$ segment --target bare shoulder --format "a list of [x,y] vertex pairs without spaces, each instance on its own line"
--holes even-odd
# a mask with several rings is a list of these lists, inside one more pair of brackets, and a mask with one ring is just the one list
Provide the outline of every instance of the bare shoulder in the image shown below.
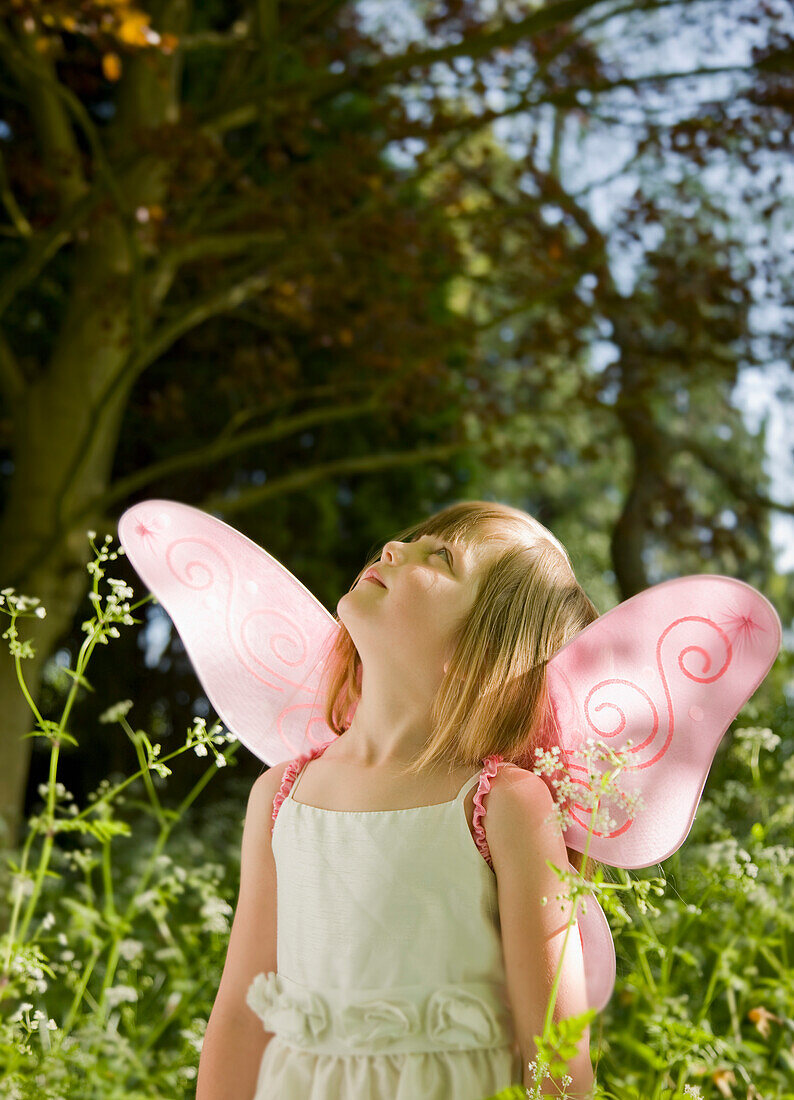
[[291,761],[287,760],[270,767],[255,779],[249,794],[247,813],[253,813],[264,818],[266,813],[272,815],[272,805],[279,790],[287,767]]
[[486,827],[489,847],[496,869],[517,855],[517,847],[523,847],[529,837],[559,851],[562,835],[560,828],[553,820],[555,804],[551,791],[543,779],[535,773],[514,765],[500,768],[493,780],[487,804]]
[[496,776],[491,780],[491,789],[496,796],[489,802],[489,806],[507,804],[528,799],[542,800],[547,796],[549,803],[553,801],[550,790],[544,780],[539,775],[514,764],[510,763],[504,767],[498,769]]

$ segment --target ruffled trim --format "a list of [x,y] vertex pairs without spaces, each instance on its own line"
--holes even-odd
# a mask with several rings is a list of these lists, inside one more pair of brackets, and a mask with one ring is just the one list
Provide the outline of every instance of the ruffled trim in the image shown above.
[[474,799],[473,821],[474,839],[478,849],[493,871],[493,864],[484,829],[482,819],[485,815],[484,798],[490,792],[491,781],[496,775],[499,767],[506,762],[500,754],[492,754],[484,759],[484,765]]
[[311,1049],[321,1045],[337,1045],[346,1051],[371,1053],[428,1042],[438,1050],[489,1047],[504,1043],[506,1036],[504,1016],[481,990],[449,985],[412,997],[384,990],[382,995],[353,1000],[343,1007],[329,1001],[322,993],[286,982],[275,972],[257,974],[247,991],[246,1002],[261,1020],[265,1028],[295,1045]]
[[298,774],[305,764],[321,754],[332,741],[329,740],[296,757],[285,768],[279,790],[274,799],[272,814],[272,822],[275,823],[278,811],[286,798]]
[[246,1003],[261,1019],[265,1028],[280,1035],[286,1040],[297,1045],[306,1045],[322,1037],[328,1029],[330,1015],[324,998],[307,990],[299,1001],[280,991],[277,972],[262,972],[256,975],[247,991]]

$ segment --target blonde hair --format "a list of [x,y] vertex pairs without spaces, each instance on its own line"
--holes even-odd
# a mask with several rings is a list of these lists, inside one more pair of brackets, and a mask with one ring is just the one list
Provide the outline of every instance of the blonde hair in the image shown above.
[[[498,502],[466,501],[450,506],[397,534],[400,541],[413,541],[426,535],[452,542],[463,541],[477,554],[502,546],[503,550],[480,569],[473,606],[456,628],[456,646],[434,700],[431,715],[431,733],[424,748],[407,770],[413,774],[446,763],[449,769],[478,765],[485,757],[498,752],[504,759],[531,770],[537,747],[551,748],[545,665],[554,654],[598,616],[598,612],[577,581],[566,549],[545,526],[526,512]],[[349,728],[361,691],[361,660],[346,627],[340,621],[340,630],[325,665],[325,721],[340,736]],[[378,552],[369,558],[350,589],[381,556]],[[581,872],[581,855],[568,848],[570,862]],[[584,877],[588,877],[595,861],[588,859]]]

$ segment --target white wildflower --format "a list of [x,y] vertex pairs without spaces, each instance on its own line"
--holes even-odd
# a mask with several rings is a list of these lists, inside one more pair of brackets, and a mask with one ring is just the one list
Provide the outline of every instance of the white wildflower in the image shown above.
[[135,961],[142,956],[144,948],[143,943],[137,939],[126,938],[119,941],[118,950],[121,955],[126,961],[131,962]]
[[749,727],[736,730],[734,734],[734,742],[752,750],[757,746],[769,752],[773,752],[780,743],[781,738],[768,727]]
[[105,992],[105,996],[108,1004],[112,1007],[116,1007],[120,1003],[126,1002],[135,1003],[138,999],[138,993],[133,987],[126,985],[121,985],[108,988]]
[[206,898],[200,910],[201,915],[204,919],[204,930],[225,933],[230,929],[227,918],[233,911],[232,906],[217,896]]
[[134,899],[134,903],[137,908],[141,909],[159,900],[159,896],[157,891],[153,889],[145,891]]
[[98,718],[99,723],[103,724],[116,722],[126,715],[133,705],[132,699],[124,699],[114,704],[105,710]]

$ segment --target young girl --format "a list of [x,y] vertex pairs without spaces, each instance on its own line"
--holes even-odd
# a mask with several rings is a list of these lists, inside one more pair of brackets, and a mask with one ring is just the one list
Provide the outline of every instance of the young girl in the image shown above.
[[[544,780],[528,770],[545,707],[545,662],[599,615],[577,582],[566,551],[548,530],[525,512],[494,502],[454,504],[390,541],[337,604],[340,633],[328,667],[325,718],[335,737],[295,760],[272,767],[254,781],[243,833],[240,891],[224,971],[204,1040],[196,1100],[481,1100],[513,1083],[533,1084],[528,1064],[535,1056],[533,1035],[540,1034],[570,910],[553,902],[561,884],[545,860],[563,866],[578,859],[549,818],[555,804]],[[582,1013],[587,1005],[580,938],[569,935],[554,1019]],[[593,1080],[587,1032],[569,1069],[571,1097],[588,1096]],[[560,1095],[559,1083],[545,1081],[543,1095]]]

